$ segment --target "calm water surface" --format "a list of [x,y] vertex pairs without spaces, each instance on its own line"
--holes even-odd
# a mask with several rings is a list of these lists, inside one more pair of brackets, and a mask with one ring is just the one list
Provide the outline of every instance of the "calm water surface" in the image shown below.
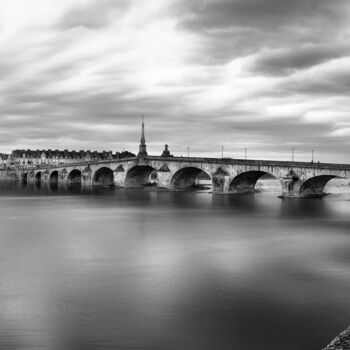
[[336,194],[323,199],[281,200],[273,193],[264,192],[252,195],[214,196],[204,193],[177,193],[105,189],[97,191],[80,191],[62,192],[7,184],[0,187],[0,349],[124,349],[160,349],[319,350],[350,323],[350,192],[344,195]]

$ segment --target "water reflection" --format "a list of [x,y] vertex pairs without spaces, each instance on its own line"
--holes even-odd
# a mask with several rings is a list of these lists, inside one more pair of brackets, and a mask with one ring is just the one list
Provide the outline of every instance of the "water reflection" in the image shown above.
[[350,204],[346,196],[301,200],[281,200],[274,194],[261,192],[253,195],[215,196],[204,193],[179,193],[98,188],[63,187],[50,185],[36,186],[11,183],[0,185],[0,348],[12,349],[237,349],[306,350],[319,349],[350,322],[350,266],[349,251]]

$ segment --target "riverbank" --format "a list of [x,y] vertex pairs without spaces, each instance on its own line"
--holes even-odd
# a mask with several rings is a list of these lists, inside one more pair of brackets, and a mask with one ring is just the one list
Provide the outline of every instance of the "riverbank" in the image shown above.
[[338,336],[325,348],[322,350],[349,350],[350,348],[350,326],[348,329],[343,332]]

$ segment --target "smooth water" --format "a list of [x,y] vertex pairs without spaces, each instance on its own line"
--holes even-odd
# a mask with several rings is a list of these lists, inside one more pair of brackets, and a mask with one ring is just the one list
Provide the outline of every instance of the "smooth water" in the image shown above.
[[27,187],[11,184],[1,184],[0,196],[0,349],[69,349],[172,349],[307,350],[320,349],[350,323],[350,191],[346,185],[338,193],[321,199],[278,199],[276,193],[263,192],[251,195],[212,196],[206,193],[179,193],[109,189],[61,192],[54,189]]

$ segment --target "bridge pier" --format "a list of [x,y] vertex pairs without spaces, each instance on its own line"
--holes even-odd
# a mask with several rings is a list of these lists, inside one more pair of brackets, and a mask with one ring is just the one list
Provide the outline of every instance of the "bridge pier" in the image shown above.
[[171,185],[171,176],[170,171],[159,171],[158,169],[157,176],[157,186],[158,188],[162,188],[169,189],[170,191]]
[[301,185],[301,181],[298,175],[292,170],[290,170],[288,174],[280,179],[282,186],[282,193],[281,197],[284,198],[294,198],[301,197],[300,192]]
[[81,172],[81,176],[80,180],[81,184],[82,187],[86,187],[91,186],[93,181],[92,176],[92,170],[90,167],[90,165],[87,165]]
[[222,175],[213,175],[212,180],[212,193],[215,194],[220,194],[229,193],[229,187],[231,179],[231,177],[230,176]]
[[92,177],[90,177],[82,175],[81,182],[81,186],[83,187],[87,187],[92,186]]
[[68,181],[68,173],[66,169],[64,167],[62,170],[58,172],[58,185],[59,187],[63,187],[67,185]]
[[124,167],[121,165],[120,165],[113,171],[114,185],[114,186],[118,187],[123,188],[125,187],[125,183],[126,173]]
[[281,197],[286,198],[295,198],[300,197],[299,190],[300,189],[300,185],[296,184],[296,183],[290,180],[281,179],[282,185],[282,193]]
[[29,184],[33,184],[35,181],[35,173],[33,170],[27,173],[27,183]]
[[49,183],[50,179],[50,172],[47,170],[46,170],[42,172],[41,175],[41,183]]

